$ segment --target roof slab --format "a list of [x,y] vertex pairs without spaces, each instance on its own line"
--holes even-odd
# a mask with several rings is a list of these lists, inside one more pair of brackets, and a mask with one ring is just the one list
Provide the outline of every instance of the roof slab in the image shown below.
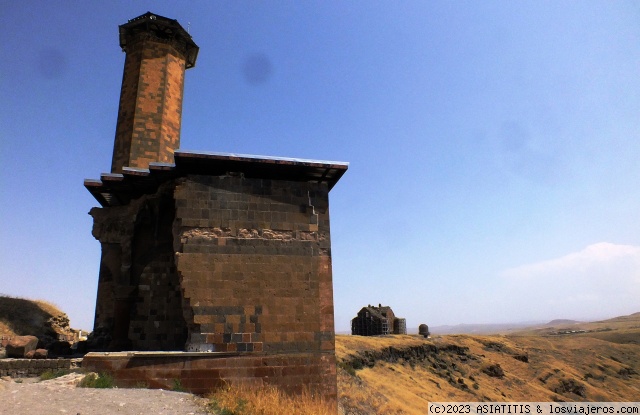
[[83,184],[103,207],[125,205],[145,194],[154,193],[162,183],[172,179],[189,175],[203,175],[220,176],[230,174],[240,174],[248,178],[326,183],[331,190],[348,168],[348,163],[340,162],[301,159],[212,152],[198,152],[178,150],[174,153],[175,164],[159,163],[151,163],[148,169],[124,168],[122,174],[103,173],[99,179],[86,179]]

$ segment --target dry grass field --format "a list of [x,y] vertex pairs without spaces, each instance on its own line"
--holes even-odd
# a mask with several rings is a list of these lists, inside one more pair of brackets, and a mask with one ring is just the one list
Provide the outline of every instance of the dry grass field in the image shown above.
[[392,336],[378,337],[338,336],[336,342],[339,365],[338,374],[338,385],[340,405],[344,414],[424,414],[427,401],[637,401],[640,393],[640,313],[629,316],[595,323],[582,323],[581,329],[571,328],[575,333],[556,335],[557,329],[533,333],[487,336],[456,335],[436,336],[428,340],[415,336]]
[[309,393],[304,393],[300,396],[287,396],[275,387],[249,388],[238,385],[230,385],[215,392],[208,396],[209,402],[208,409],[212,414],[272,415],[290,414],[307,415],[328,415],[335,414],[335,402],[331,404],[326,402],[322,399]]

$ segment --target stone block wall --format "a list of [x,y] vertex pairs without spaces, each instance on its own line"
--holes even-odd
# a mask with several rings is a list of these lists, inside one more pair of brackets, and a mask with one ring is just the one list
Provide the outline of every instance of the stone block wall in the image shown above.
[[133,308],[129,330],[129,338],[135,346],[134,350],[182,350],[186,339],[186,329],[182,313],[182,295],[173,259],[172,253],[160,255],[144,267],[137,282],[137,287],[135,295],[135,304]]
[[244,178],[240,176],[189,176],[177,185],[175,190],[176,218],[174,225],[174,243],[177,254],[176,262],[185,301],[185,318],[189,331],[188,347],[194,351],[263,351],[269,353],[294,352],[334,352],[333,307],[328,204],[328,187],[324,184]]
[[127,54],[125,61],[112,166],[112,173],[122,173],[122,167],[148,168],[150,162],[158,162],[173,163],[173,152],[179,147],[185,67],[185,57],[178,44],[169,40],[160,39],[148,33],[140,33],[129,39],[126,50]]
[[119,350],[166,350],[265,352],[334,352],[333,301],[329,226],[328,191],[326,184],[250,179],[239,176],[189,176],[165,184],[156,194],[144,196],[124,206],[93,209],[94,234],[102,243],[103,248],[96,311],[95,328],[103,328],[114,337],[120,336],[128,341]]
[[94,326],[94,332],[105,337],[93,345],[94,350],[183,350],[187,335],[187,331],[183,315],[182,292],[175,264],[172,229],[175,211],[173,197],[174,183],[167,183],[154,194],[144,196],[126,205],[103,208],[94,208],[90,212],[94,219],[93,235],[101,242],[102,250]]
[[165,182],[155,194],[146,195],[126,205],[93,209],[94,234],[102,243],[103,248],[95,324],[111,336],[109,350],[188,351],[182,354],[167,354],[161,359],[144,360],[139,353],[85,356],[86,368],[113,372],[125,384],[143,380],[159,387],[176,378],[190,390],[205,393],[227,380],[256,384],[272,384],[294,393],[304,386],[333,400],[336,395],[335,349],[328,198],[327,183],[257,179],[230,174],[222,176],[191,175]]
[[394,318],[393,329],[393,334],[398,334],[405,335],[407,334],[406,323],[406,319],[404,318],[396,318],[398,317]]
[[0,377],[6,376],[15,377],[36,377],[48,371],[65,370],[78,370],[81,366],[82,362],[82,358],[75,358],[71,359],[0,359]]
[[335,359],[331,356],[305,353],[282,355],[213,353],[108,353],[91,353],[85,356],[82,366],[85,370],[112,373],[116,385],[122,387],[134,387],[143,384],[151,388],[172,389],[178,379],[184,389],[193,393],[204,395],[229,383],[251,386],[273,385],[288,393],[299,394],[305,389],[318,393],[330,400],[336,400],[337,395]]

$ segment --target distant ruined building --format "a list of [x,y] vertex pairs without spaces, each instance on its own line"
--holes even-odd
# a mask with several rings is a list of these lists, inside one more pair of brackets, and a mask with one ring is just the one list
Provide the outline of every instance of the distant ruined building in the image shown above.
[[426,338],[429,338],[430,336],[430,332],[427,324],[420,324],[418,328],[418,334]]
[[370,336],[377,335],[400,334],[406,334],[406,319],[396,317],[391,307],[379,305],[378,307],[369,305],[362,308],[351,322],[352,335]]
[[[272,384],[292,393],[308,389],[334,399],[337,393],[329,209],[329,192],[349,167],[345,163],[179,150],[183,91],[185,70],[194,66],[200,49],[178,22],[149,12],[120,26],[120,45],[126,54],[111,171],[83,184],[102,206],[91,210],[93,234],[102,247],[92,349],[111,353],[88,353],[82,365],[90,370],[112,372],[117,383],[124,386],[144,382],[153,387],[170,388],[172,378],[192,392],[205,393],[232,380],[254,385]],[[155,353],[171,351],[190,353]]]

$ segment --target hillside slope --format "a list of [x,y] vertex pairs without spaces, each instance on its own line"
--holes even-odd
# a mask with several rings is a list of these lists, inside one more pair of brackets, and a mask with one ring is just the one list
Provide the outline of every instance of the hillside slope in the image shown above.
[[[428,340],[415,336],[391,336],[379,337],[337,336],[336,342],[338,362],[338,387],[341,406],[346,414],[423,414],[428,401],[635,401],[640,394],[640,328],[632,329],[626,320],[619,333],[611,323],[607,332],[581,333],[569,336],[512,335],[481,336],[461,335],[437,336]],[[608,339],[598,338],[602,333],[607,333]]]
[[525,335],[546,336],[561,335],[559,336],[573,335],[593,337],[618,343],[631,343],[640,344],[640,340],[637,335],[640,330],[640,312],[629,315],[617,317],[606,320],[590,322],[581,322],[561,320],[555,320],[543,326],[537,327],[532,327],[513,333],[515,335]]
[[19,298],[4,296],[0,296],[0,336],[10,337],[22,335],[34,335],[46,343],[57,339],[58,335],[65,335],[69,336],[73,335],[74,330],[69,327],[69,321],[68,316],[54,305],[44,301]]

